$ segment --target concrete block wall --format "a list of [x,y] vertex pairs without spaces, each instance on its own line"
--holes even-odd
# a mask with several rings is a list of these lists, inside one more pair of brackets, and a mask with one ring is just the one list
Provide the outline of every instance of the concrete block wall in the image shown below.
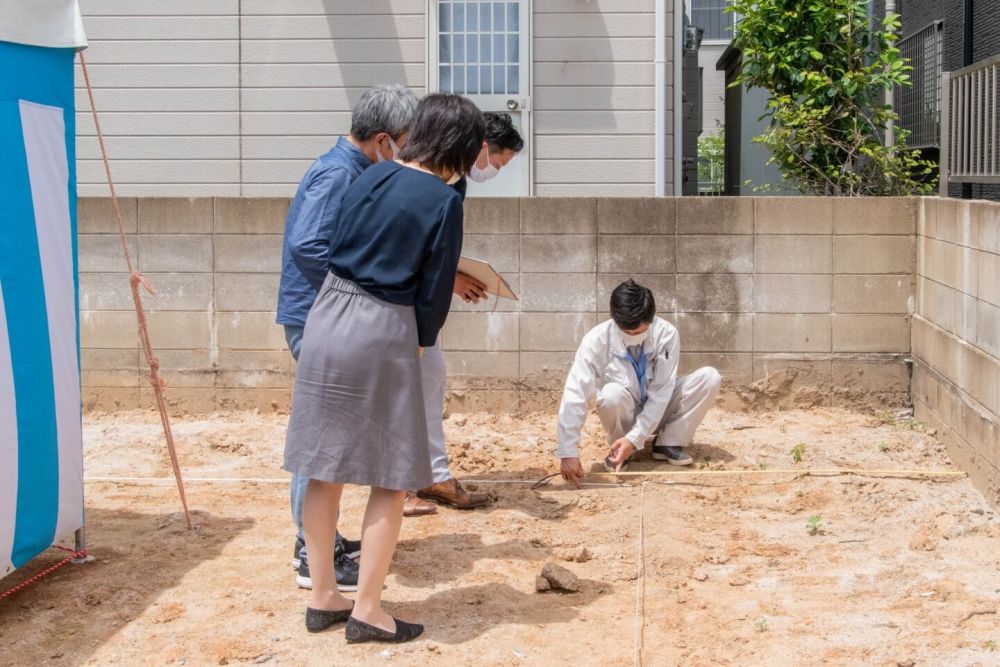
[[[468,306],[456,298],[444,335],[453,409],[547,409],[553,406],[580,337],[607,315],[610,290],[630,275],[655,291],[661,313],[681,330],[683,371],[710,364],[720,369],[730,388],[747,402],[798,397],[810,404],[845,405],[874,401],[888,406],[908,403],[909,375],[903,360],[910,351],[910,313],[914,299],[915,241],[918,200],[898,199],[853,201],[813,198],[530,198],[467,200],[464,254],[490,260],[521,298]],[[293,368],[280,328],[273,323],[286,199],[141,199],[123,200],[129,242],[140,266],[159,292],[145,298],[171,401],[189,411],[233,407],[288,409]],[[107,199],[80,200],[81,314],[85,394],[88,409],[115,408],[149,404],[149,391],[138,347],[125,268]]]
[[929,198],[921,201],[918,230],[917,305],[912,328],[914,367],[912,394],[917,418],[934,426],[945,443],[951,456],[993,500],[1000,500],[1000,203]]

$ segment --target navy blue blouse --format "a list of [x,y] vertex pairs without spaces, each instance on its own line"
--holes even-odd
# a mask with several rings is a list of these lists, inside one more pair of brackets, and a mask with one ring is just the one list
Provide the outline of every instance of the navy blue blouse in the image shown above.
[[448,315],[463,239],[463,203],[461,194],[434,175],[389,161],[367,168],[345,193],[338,220],[331,237],[330,270],[339,277],[353,281],[370,294],[390,303],[414,306],[420,346],[427,347],[434,345]]

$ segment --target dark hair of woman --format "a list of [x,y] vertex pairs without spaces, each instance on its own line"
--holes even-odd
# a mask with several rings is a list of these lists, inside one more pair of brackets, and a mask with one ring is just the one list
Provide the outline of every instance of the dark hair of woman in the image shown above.
[[505,113],[483,112],[486,125],[486,140],[491,151],[497,152],[505,150],[510,150],[517,154],[524,148],[524,141],[514,124],[510,115]]
[[468,173],[480,153],[485,136],[485,124],[482,112],[469,100],[458,95],[435,93],[424,97],[417,107],[408,138],[398,157],[405,162],[415,162],[435,172],[451,171],[464,176]]
[[621,330],[631,331],[644,324],[651,323],[655,315],[656,309],[654,296],[650,290],[629,279],[615,288],[611,294],[610,303],[611,317]]

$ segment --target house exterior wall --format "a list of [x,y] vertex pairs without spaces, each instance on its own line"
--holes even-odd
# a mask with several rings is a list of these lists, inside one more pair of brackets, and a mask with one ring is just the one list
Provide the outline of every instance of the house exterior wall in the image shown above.
[[725,72],[716,68],[717,62],[729,43],[703,43],[699,51],[699,63],[702,68],[703,76],[703,131],[702,136],[715,135],[725,124]]
[[[368,85],[399,81],[423,95],[426,91],[426,0],[366,0],[362,2],[325,2],[321,0],[180,0],[145,2],[122,0],[80,0],[91,46],[85,52],[118,191],[125,196],[289,196],[310,162],[350,127],[350,108]],[[652,195],[654,191],[654,0],[533,0],[533,79],[534,166],[536,194],[548,196]],[[82,196],[100,196],[108,192],[79,65],[77,69],[79,189]],[[668,78],[666,128],[671,130],[671,82]],[[669,147],[666,174],[672,174]]]

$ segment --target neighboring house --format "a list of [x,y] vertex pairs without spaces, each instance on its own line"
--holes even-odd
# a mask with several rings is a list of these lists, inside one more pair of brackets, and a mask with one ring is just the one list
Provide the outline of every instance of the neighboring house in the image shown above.
[[[680,181],[680,142],[672,141],[679,120],[679,96],[672,91],[681,40],[673,39],[684,0],[281,0],[80,0],[91,45],[86,54],[119,193],[129,196],[289,196],[311,161],[349,128],[350,108],[367,85],[398,80],[420,94],[438,89],[466,94],[485,110],[510,111],[528,139],[524,154],[491,183],[471,188],[471,194],[567,196],[648,196],[674,193]],[[80,195],[105,195],[107,191],[86,97],[80,90],[78,158]]]
[[689,0],[689,10],[691,23],[704,31],[698,58],[703,74],[703,135],[717,134],[725,124],[725,81],[724,72],[716,69],[716,64],[731,41],[734,14],[724,11],[728,0]]

